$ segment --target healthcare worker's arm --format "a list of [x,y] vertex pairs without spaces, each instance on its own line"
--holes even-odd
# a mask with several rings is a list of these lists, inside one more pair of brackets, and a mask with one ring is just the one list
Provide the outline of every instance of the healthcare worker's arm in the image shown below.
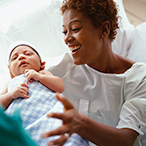
[[7,116],[4,112],[4,111],[1,107],[0,105],[0,146],[37,146],[35,142],[31,139],[27,132],[23,129],[22,124],[21,118],[19,117],[19,113],[17,110],[16,113],[12,116]]

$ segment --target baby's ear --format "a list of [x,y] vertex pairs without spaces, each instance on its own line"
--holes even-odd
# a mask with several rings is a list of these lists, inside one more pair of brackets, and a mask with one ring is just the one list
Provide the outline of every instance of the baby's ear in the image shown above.
[[46,64],[45,60],[44,62],[41,62],[40,70],[44,70],[45,66],[45,62]]

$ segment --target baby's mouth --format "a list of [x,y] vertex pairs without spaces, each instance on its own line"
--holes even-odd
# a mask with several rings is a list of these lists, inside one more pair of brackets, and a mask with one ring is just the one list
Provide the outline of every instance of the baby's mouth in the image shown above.
[[22,62],[21,61],[20,66],[26,65],[28,63],[24,62]]
[[70,51],[75,52],[81,48],[81,44],[80,46],[69,47]]

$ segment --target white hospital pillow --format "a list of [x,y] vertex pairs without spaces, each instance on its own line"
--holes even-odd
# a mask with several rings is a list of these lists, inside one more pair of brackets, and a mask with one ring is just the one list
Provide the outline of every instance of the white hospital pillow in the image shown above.
[[122,18],[119,20],[119,24],[120,28],[117,30],[117,34],[115,39],[112,44],[113,51],[116,53],[125,57],[127,56],[129,49],[129,48],[131,45],[133,41],[133,37],[135,32],[135,29],[133,25],[131,24],[130,23],[126,14],[125,11],[123,4],[123,0],[114,0],[117,4],[119,8],[118,7],[119,11],[119,16]]
[[129,53],[127,57],[132,60],[136,62],[145,62],[146,64],[146,22],[143,22],[143,23],[137,26],[136,26],[135,30],[135,34],[133,42],[130,48]]
[[1,14],[5,14],[4,16],[0,15],[1,24],[0,22],[0,28],[2,39],[0,43],[0,47],[5,49],[6,51],[12,43],[19,40],[23,40],[28,42],[35,46],[39,51],[42,57],[50,57],[62,54],[64,51],[68,50],[63,40],[62,27],[62,18],[60,10],[59,11],[62,1],[63,0],[22,0],[14,3],[0,10]]

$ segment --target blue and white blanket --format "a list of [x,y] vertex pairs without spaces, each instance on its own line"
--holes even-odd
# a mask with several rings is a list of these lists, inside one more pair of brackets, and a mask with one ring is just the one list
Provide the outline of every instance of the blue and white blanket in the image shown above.
[[[36,142],[39,146],[46,146],[48,141],[49,141],[56,138],[58,136],[54,136],[50,138],[44,139],[41,138],[42,133],[55,129],[61,125],[62,121],[57,119],[51,118],[49,118],[45,115],[49,112],[63,112],[63,106],[56,98],[54,92],[53,92],[46,87],[40,83],[35,81],[31,81],[28,86],[29,88],[29,97],[30,98],[26,99],[20,97],[12,102],[8,108],[7,108],[6,112],[8,115],[12,115],[16,110],[20,108],[21,110],[20,114],[24,128],[27,129],[31,136]],[[79,135],[74,133],[71,136],[68,140],[64,145],[65,146],[89,146],[89,145],[88,141],[84,139],[80,136]],[[13,88],[26,81],[25,75],[23,74],[12,79],[9,84],[8,87],[8,91],[12,90]]]

